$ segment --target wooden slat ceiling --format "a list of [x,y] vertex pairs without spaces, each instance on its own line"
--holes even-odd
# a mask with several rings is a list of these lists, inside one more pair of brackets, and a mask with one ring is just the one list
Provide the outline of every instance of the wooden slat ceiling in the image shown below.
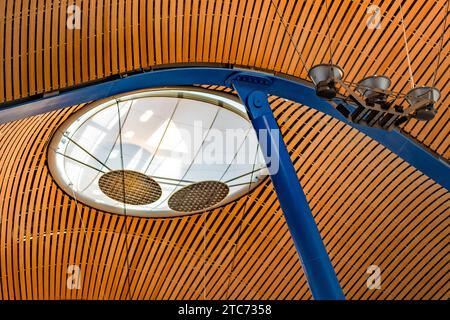
[[[448,10],[448,1],[328,1],[330,32],[328,28],[325,1],[202,1],[196,0],[174,1],[79,0],[75,1],[1,0],[0,7],[0,102],[5,103],[134,70],[178,63],[227,63],[285,73],[302,78],[307,78],[298,51],[308,66],[331,59],[345,69],[348,81],[355,82],[369,74],[385,74],[393,79],[393,91],[407,91],[410,87],[400,8],[403,14],[414,81],[418,86],[432,83],[439,51],[440,57],[435,82],[442,93],[437,118],[427,123],[410,120],[402,130],[446,160],[450,159],[449,91],[450,40],[448,23],[440,45],[445,15]],[[173,219],[145,219],[120,216],[97,211],[74,201],[53,183],[46,164],[46,142],[55,128],[81,105],[0,126],[0,299],[143,299],[196,298],[285,299],[309,299],[310,295],[292,241],[269,179],[249,195],[222,208],[199,215]],[[313,109],[271,96],[271,104],[347,299],[449,299],[450,295],[448,266],[450,193],[376,142],[348,126]],[[80,5],[83,19],[81,30],[66,29],[66,8],[71,2]],[[367,266],[377,264],[382,271],[382,290],[367,290]],[[66,269],[71,263],[81,267],[82,285],[80,290],[68,290]],[[381,30],[368,30],[366,8],[372,4],[378,5],[382,11]]]

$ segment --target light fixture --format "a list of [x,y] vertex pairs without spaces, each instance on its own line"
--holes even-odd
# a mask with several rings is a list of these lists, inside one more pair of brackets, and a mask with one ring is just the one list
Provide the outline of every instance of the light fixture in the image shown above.
[[355,123],[386,130],[390,130],[412,118],[425,121],[433,119],[437,111],[434,107],[440,96],[439,90],[433,87],[417,87],[411,90],[404,96],[406,101],[409,103],[409,107],[405,107],[396,101],[403,95],[397,93],[393,94],[388,91],[391,85],[391,81],[386,75],[374,75],[364,78],[355,85],[349,84],[348,86],[342,79],[344,74],[341,68],[333,64],[319,64],[312,67],[309,72],[309,75],[315,85],[317,96],[330,100],[332,104],[340,114],[350,121]]
[[386,76],[382,75],[378,76],[379,75],[374,75],[365,78],[358,83],[356,89],[361,95],[365,97],[366,104],[373,104],[377,103],[381,105],[385,103],[387,98],[386,92],[389,88],[391,84],[390,79]]
[[267,174],[265,163],[259,148],[256,135],[246,113],[245,108],[235,96],[211,90],[189,87],[178,87],[137,91],[95,102],[86,106],[75,113],[58,128],[49,144],[48,161],[51,174],[61,188],[80,202],[100,210],[113,213],[147,217],[171,217],[201,212],[227,204],[252,190]]
[[417,87],[412,89],[406,94],[405,98],[408,102],[411,108],[414,112],[413,117],[419,120],[426,121],[433,119],[437,112],[435,108],[434,109],[434,104],[439,100],[440,96],[440,92],[437,88],[431,87],[423,86],[421,87]]
[[319,64],[312,67],[309,71],[309,75],[315,85],[316,89],[316,94],[320,97],[328,99],[331,99],[335,97],[337,92],[335,85],[336,81],[342,79],[343,75],[343,71],[339,66],[332,64]]

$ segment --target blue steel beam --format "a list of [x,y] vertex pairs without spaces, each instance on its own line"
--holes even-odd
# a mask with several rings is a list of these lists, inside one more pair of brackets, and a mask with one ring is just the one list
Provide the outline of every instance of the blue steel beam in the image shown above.
[[[0,123],[8,122],[78,104],[91,101],[134,90],[165,86],[177,86],[197,84],[207,84],[223,86],[227,85],[227,79],[231,76],[244,71],[235,69],[204,67],[182,68],[158,70],[129,76],[125,78],[107,81],[100,83],[63,92],[58,95],[1,108],[0,113]],[[294,81],[267,74],[263,74],[273,82],[267,92],[274,95],[298,102],[325,113],[355,128],[380,143],[439,184],[450,191],[450,168],[449,164],[433,155],[412,140],[396,130],[388,131],[368,127],[350,122],[344,117],[328,102],[317,97],[311,84]],[[252,71],[245,71],[250,74],[261,75],[261,73]]]
[[[317,300],[344,300],[345,298],[324,245],[293,165],[278,126],[268,102],[264,79],[258,84],[235,79],[230,82],[245,105],[251,121],[256,132],[270,175],[275,190],[300,259],[313,298]],[[249,76],[249,80],[259,80]],[[270,80],[266,84],[270,86]]]

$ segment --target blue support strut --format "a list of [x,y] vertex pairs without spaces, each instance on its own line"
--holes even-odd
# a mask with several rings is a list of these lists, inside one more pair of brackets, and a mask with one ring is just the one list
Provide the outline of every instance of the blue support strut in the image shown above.
[[386,131],[353,123],[347,119],[328,102],[316,96],[314,87],[309,83],[294,81],[268,74],[248,70],[224,68],[202,67],[191,67],[189,68],[172,68],[156,70],[128,76],[120,79],[102,81],[98,83],[72,88],[58,94],[36,99],[21,103],[17,103],[8,107],[4,106],[0,107],[0,124],[47,112],[120,94],[135,90],[168,86],[190,86],[194,84],[207,84],[221,86],[230,86],[229,78],[241,73],[257,77],[263,76],[271,82],[267,92],[272,95],[285,98],[308,106],[335,118],[360,131],[383,145],[398,156],[448,190],[450,190],[450,165],[444,160],[430,153],[419,144],[397,130]]
[[324,245],[293,165],[279,129],[268,102],[264,84],[269,84],[270,80],[266,83],[264,78],[255,79],[247,78],[230,79],[231,85],[235,88],[246,107],[248,113],[259,140],[260,146],[270,173],[272,182],[276,192],[288,226],[301,261],[304,272],[314,300],[345,300],[344,296]]

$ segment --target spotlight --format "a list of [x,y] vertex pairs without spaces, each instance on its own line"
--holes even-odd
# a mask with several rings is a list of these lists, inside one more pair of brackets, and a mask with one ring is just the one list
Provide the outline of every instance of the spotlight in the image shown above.
[[[308,73],[315,85],[316,95],[331,101],[336,110],[349,120],[356,123],[385,130],[391,130],[394,126],[398,126],[407,121],[411,118],[415,118],[419,120],[428,121],[434,118],[437,112],[434,105],[440,97],[440,91],[433,87],[417,87],[409,91],[404,97],[409,102],[409,107],[405,108],[396,104],[398,97],[394,96],[390,98],[390,94],[388,91],[391,85],[391,81],[386,75],[373,75],[363,78],[356,86],[352,88],[342,81],[344,73],[342,69],[338,66],[333,64],[319,64],[312,67]],[[337,98],[338,91],[337,83],[342,91]],[[335,103],[335,96],[340,102],[339,104]],[[346,107],[351,104],[350,108]]]
[[317,96],[328,99],[332,99],[336,96],[337,90],[335,86],[335,80],[340,80],[343,76],[343,70],[339,66],[332,64],[319,64],[312,67],[309,71],[309,75],[316,87],[316,92]]
[[440,93],[438,89],[433,87],[417,87],[412,89],[406,94],[405,98],[408,102],[413,110],[415,110],[413,117],[419,120],[428,121],[434,118],[437,111],[434,107],[434,103],[438,101],[440,97]]
[[383,106],[386,102],[387,96],[386,91],[390,87],[391,83],[390,79],[383,75],[380,76],[374,75],[373,76],[367,77],[360,81],[357,86],[356,89],[359,93],[365,97],[366,103],[372,105],[376,103]]

